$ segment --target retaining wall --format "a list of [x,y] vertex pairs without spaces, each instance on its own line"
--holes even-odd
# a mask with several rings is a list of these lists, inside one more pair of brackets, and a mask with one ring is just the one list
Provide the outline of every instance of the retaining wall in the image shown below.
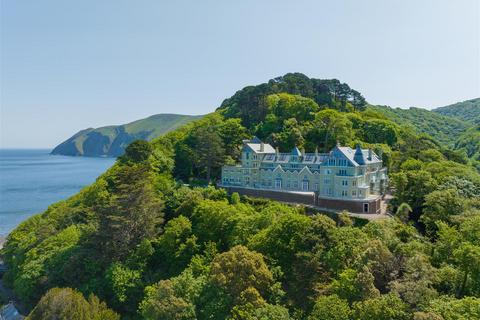
[[[381,213],[381,198],[366,200],[342,200],[318,197],[314,192],[301,192],[301,193],[277,191],[273,190],[255,189],[227,186],[229,187],[223,187],[230,193],[236,192],[242,195],[261,198],[266,198],[278,201],[290,203],[296,203],[316,206],[327,209],[338,211],[346,210],[353,213],[366,213],[377,214]],[[365,211],[365,204],[368,204],[368,211]]]

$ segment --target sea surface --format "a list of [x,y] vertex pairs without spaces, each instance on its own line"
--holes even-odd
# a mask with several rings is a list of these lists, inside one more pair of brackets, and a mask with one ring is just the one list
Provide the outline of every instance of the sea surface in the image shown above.
[[43,212],[49,205],[61,200],[66,199],[94,181],[101,174],[113,164],[115,159],[109,158],[70,157],[66,156],[50,155],[48,149],[0,149],[0,237],[5,236],[21,222],[34,214]]

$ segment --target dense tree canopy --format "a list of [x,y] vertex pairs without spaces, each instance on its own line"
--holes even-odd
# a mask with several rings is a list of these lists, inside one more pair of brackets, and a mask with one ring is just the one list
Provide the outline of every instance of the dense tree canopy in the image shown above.
[[287,93],[297,95],[312,99],[316,104],[343,111],[363,110],[366,104],[364,97],[358,92],[352,89],[346,84],[335,79],[329,80],[323,80],[310,78],[300,73],[290,73],[283,76],[273,79],[266,83],[255,86],[249,86],[238,91],[231,97],[223,101],[221,106],[218,110],[229,117],[242,119],[242,122],[248,129],[260,122],[264,121],[266,116],[269,112],[269,106],[265,101],[265,97],[271,94],[286,92]]
[[[71,198],[52,205],[46,211],[23,222],[9,235],[2,254],[9,267],[4,280],[32,310],[31,319],[49,319],[49,313],[64,312],[69,318],[119,319],[105,304],[127,319],[309,319],[400,319],[478,319],[480,289],[480,173],[466,158],[430,137],[416,132],[372,110],[363,110],[365,102],[359,93],[336,80],[314,80],[299,74],[290,74],[258,86],[245,88],[224,102],[218,111],[155,140],[151,143],[137,142],[128,147],[125,155],[93,184]],[[376,150],[389,168],[393,199],[389,209],[399,217],[369,222],[341,214],[335,220],[322,213],[306,212],[305,208],[245,197],[206,185],[219,179],[221,165],[238,161],[242,140],[255,134],[287,151],[295,144],[309,151],[330,149],[337,141],[352,147],[357,143]]]

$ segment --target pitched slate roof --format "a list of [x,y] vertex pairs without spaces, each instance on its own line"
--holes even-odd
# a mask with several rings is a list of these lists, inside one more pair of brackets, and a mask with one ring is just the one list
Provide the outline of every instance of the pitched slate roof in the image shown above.
[[289,163],[292,157],[302,157],[299,159],[295,159],[295,161],[299,161],[305,164],[322,164],[328,157],[332,155],[332,152],[339,152],[344,155],[353,166],[365,165],[380,162],[382,161],[379,156],[369,149],[361,149],[359,145],[355,150],[349,147],[342,147],[338,144],[331,152],[326,154],[310,153],[306,153],[302,156],[302,152],[295,146],[290,153],[278,153],[269,143],[263,143],[263,151],[262,148],[262,144],[261,140],[254,136],[252,140],[244,140],[244,147],[248,148],[252,151],[258,154],[267,154],[262,160],[262,162],[279,163]]
[[275,153],[275,149],[269,144],[263,144],[263,151],[261,151],[261,143],[255,143],[247,142],[245,145],[250,148],[253,152],[258,153],[264,154]]
[[0,308],[0,320],[18,320],[23,319],[25,318],[21,315],[13,304],[14,303],[10,303]]
[[[358,163],[355,159],[355,156],[358,150],[354,150],[349,147],[341,147],[337,146],[336,149],[337,149],[355,166],[369,164],[381,162],[380,158],[374,152],[369,149],[361,149],[362,154],[365,162],[361,164],[362,163]],[[370,156],[370,151],[371,153],[371,159]]]
[[366,163],[366,159],[360,146],[361,145],[357,145],[354,156],[354,161],[355,161],[360,165],[365,165]]

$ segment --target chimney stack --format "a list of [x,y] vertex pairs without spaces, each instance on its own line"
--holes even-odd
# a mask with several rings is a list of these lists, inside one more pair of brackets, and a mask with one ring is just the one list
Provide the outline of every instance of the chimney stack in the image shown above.
[[368,160],[370,160],[371,161],[373,156],[372,151],[372,150],[370,147],[368,150]]
[[263,140],[260,144],[260,152],[264,152],[264,143]]
[[318,147],[316,147],[315,150],[315,156],[318,157]]

